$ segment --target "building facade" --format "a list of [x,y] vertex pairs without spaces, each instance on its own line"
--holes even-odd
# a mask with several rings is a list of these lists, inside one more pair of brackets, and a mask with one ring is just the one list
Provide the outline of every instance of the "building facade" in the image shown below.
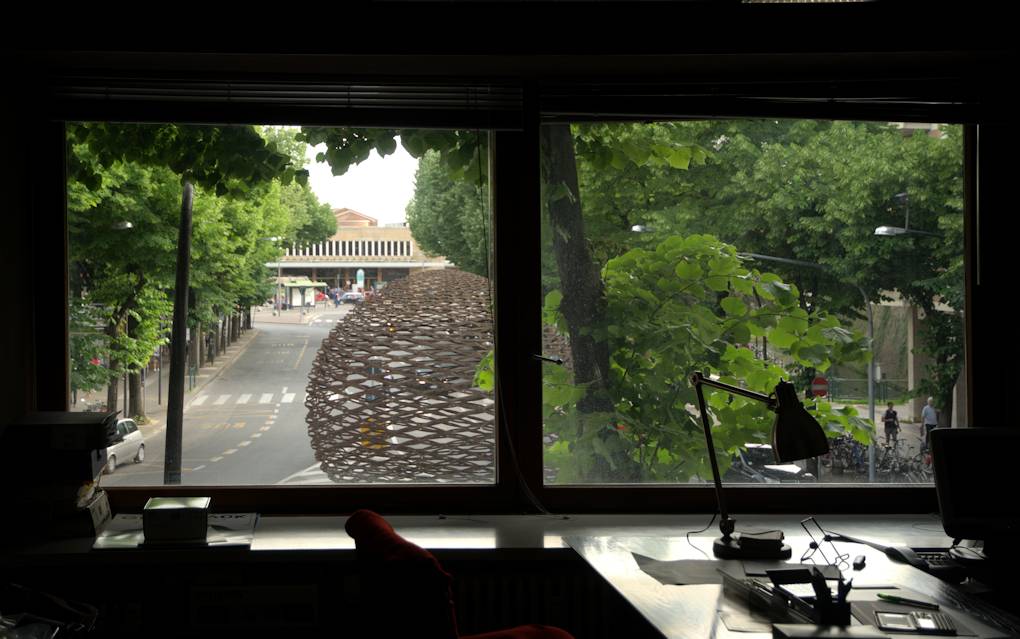
[[278,262],[267,263],[268,267],[276,270],[278,278],[306,277],[314,281],[324,282],[331,288],[372,290],[384,287],[388,282],[405,277],[410,273],[430,269],[440,269],[451,266],[444,257],[427,255],[419,248],[406,225],[379,226],[376,219],[363,213],[346,208],[334,209],[338,230],[326,241],[308,245],[291,245]]

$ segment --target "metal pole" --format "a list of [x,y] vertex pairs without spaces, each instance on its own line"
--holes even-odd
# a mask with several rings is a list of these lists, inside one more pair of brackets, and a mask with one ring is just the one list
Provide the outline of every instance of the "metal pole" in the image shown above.
[[158,366],[157,389],[158,397],[158,405],[162,406],[162,364],[163,346],[159,345],[157,360]]
[[176,277],[176,287],[171,335],[171,361],[165,447],[164,484],[181,484],[181,477],[183,425],[183,407],[187,361],[187,328],[190,251],[192,220],[193,186],[186,181],[183,189],[179,232]]

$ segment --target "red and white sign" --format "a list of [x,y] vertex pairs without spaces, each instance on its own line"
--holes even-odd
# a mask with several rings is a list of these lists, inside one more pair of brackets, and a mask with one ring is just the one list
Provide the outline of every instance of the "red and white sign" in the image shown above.
[[811,390],[813,395],[819,397],[827,396],[828,392],[828,381],[823,377],[820,376],[813,379],[811,385]]

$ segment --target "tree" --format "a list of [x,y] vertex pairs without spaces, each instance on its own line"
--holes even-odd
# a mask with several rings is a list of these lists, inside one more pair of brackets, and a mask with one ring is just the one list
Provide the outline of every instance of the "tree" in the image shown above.
[[[610,351],[610,366],[601,382],[603,411],[584,411],[580,402],[592,393],[574,380],[568,368],[553,367],[543,376],[546,436],[554,441],[547,454],[547,464],[557,470],[557,482],[602,482],[621,478],[620,459],[639,470],[626,476],[642,481],[687,481],[692,477],[712,477],[699,416],[686,408],[698,403],[687,378],[695,371],[718,376],[722,382],[769,390],[788,375],[780,365],[758,358],[746,345],[755,337],[766,337],[796,364],[825,370],[834,362],[867,358],[863,337],[842,327],[836,317],[821,311],[809,313],[799,305],[799,291],[773,274],[751,269],[737,256],[736,248],[707,235],[673,236],[650,249],[636,248],[610,260],[602,272],[606,293],[606,325],[588,325],[593,338]],[[773,417],[760,402],[711,391],[708,396],[709,410],[720,425],[714,437],[721,469],[726,470],[734,453],[748,443],[767,443]],[[850,434],[865,444],[871,440],[870,424],[857,418],[854,409],[835,410],[827,402],[817,402],[810,408],[831,435]],[[560,309],[564,295],[556,289],[546,296],[544,319],[562,331],[569,330]],[[602,432],[615,432],[615,437],[603,437]]]
[[[280,248],[268,239],[279,236],[318,242],[333,233],[334,219],[327,206],[320,205],[306,185],[292,179],[307,174],[291,157],[276,150],[276,142],[266,143],[251,126],[220,131],[212,127],[178,127],[174,125],[113,125],[88,123],[68,126],[70,169],[68,197],[73,324],[80,329],[72,340],[72,375],[75,390],[92,390],[127,372],[134,388],[131,415],[143,415],[138,371],[148,362],[155,348],[166,342],[166,321],[174,294],[175,251],[182,179],[197,179],[194,219],[191,288],[197,295],[190,317],[193,328],[216,321],[272,294],[265,263],[279,257]],[[117,406],[117,384],[109,384],[107,406]],[[90,327],[102,321],[105,335],[101,341]],[[105,373],[97,373],[95,361],[105,362]],[[124,230],[124,221],[131,221],[132,229]],[[213,162],[210,167],[193,162]]]
[[451,179],[437,152],[431,151],[421,157],[415,179],[415,194],[407,208],[407,220],[413,236],[421,248],[431,254],[445,256],[460,269],[488,277],[489,253],[489,215],[484,185],[472,181]]

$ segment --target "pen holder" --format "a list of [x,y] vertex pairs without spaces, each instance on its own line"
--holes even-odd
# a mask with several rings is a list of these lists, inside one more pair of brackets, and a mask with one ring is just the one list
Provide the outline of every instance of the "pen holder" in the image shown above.
[[837,626],[848,626],[851,622],[851,607],[849,602],[833,602],[820,605],[816,603],[814,610],[815,621],[818,625]]

